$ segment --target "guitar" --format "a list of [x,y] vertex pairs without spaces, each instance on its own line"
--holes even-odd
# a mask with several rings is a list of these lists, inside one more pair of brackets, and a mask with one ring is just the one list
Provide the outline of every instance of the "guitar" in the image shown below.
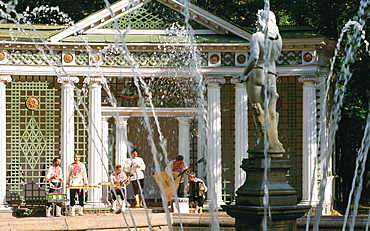
[[187,173],[187,170],[196,165],[199,163],[201,163],[205,162],[204,156],[203,158],[199,159],[196,163],[192,164],[186,169],[180,172],[180,174],[176,177],[181,177],[186,171]]
[[116,187],[120,187],[118,188],[120,189],[125,186],[130,184],[130,179],[133,175],[134,174],[130,174],[128,177],[121,182],[114,182],[114,186]]

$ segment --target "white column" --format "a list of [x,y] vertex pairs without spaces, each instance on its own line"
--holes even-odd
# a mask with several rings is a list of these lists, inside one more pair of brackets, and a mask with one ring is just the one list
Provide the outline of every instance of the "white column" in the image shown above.
[[179,155],[183,155],[185,163],[190,164],[190,122],[192,118],[193,117],[176,117],[179,123],[179,145],[178,152],[179,150]]
[[220,83],[222,84],[226,83],[224,78],[208,78],[204,81],[207,85],[208,118],[209,132],[207,138],[207,183],[211,186],[208,195],[208,200],[216,200],[218,206],[224,203],[222,199],[222,168],[221,159],[222,161],[221,152],[221,114]]
[[248,108],[246,87],[244,83],[237,82],[237,79],[231,79],[231,83],[235,83],[235,186],[235,192],[241,185],[245,183],[246,178],[246,174],[244,170],[240,167],[243,159],[248,158],[248,152],[247,154],[248,146]]
[[11,82],[12,78],[9,76],[0,76],[0,121],[2,121],[2,125],[0,127],[0,210],[2,211],[7,210],[10,214],[12,208],[7,205],[6,198],[6,145],[6,122],[5,124],[6,118],[6,82]]
[[[207,146],[206,142],[207,142],[206,138],[208,133],[206,129],[206,124],[199,120],[203,120],[203,118],[198,118],[198,125],[197,144],[197,159],[204,158],[207,151]],[[202,178],[200,179],[205,179],[205,171],[206,173],[205,164],[203,163],[201,163],[197,165],[197,177]],[[203,114],[199,115],[202,116],[202,115]]]
[[128,122],[127,122],[130,117],[131,116],[117,116],[115,117],[116,121],[116,165],[121,165],[123,166],[127,158],[128,149],[127,142],[127,128]]
[[[74,127],[74,101],[75,103],[74,96],[74,88],[73,83],[79,83],[79,77],[58,77],[57,81],[62,84],[61,87],[62,90],[61,95],[62,100],[61,101],[61,159],[62,163],[61,164],[63,175],[66,176],[68,167],[74,161],[73,156],[74,158],[74,134],[75,136]],[[69,190],[66,190],[66,183],[67,182],[63,181],[63,193],[69,193]]]
[[[102,156],[101,115],[101,83],[106,79],[98,77],[96,78],[91,77],[84,80],[88,85],[89,91],[89,120],[88,128],[89,132],[88,143],[88,179],[90,184],[98,184],[102,179]],[[102,191],[99,189],[89,189],[88,194],[88,203],[91,206],[99,206],[102,198]]]
[[110,166],[109,165],[109,126],[108,119],[111,117],[103,116],[102,117],[102,161],[103,165],[102,174],[102,182],[107,182],[109,181],[109,177],[108,175]]
[[310,204],[315,207],[319,201],[318,194],[317,171],[317,155],[318,151],[317,142],[316,105],[316,83],[319,82],[319,78],[311,77],[303,77],[299,78],[299,83],[303,83],[303,151],[303,156],[302,160],[303,164],[302,171],[303,178],[302,187],[302,199],[301,203],[306,204]]
[[[109,154],[110,153],[109,146],[109,124],[108,119],[111,117],[106,116],[102,116],[102,182],[109,182],[109,171],[110,167],[109,162]],[[105,205],[108,205],[108,196],[109,186],[105,185],[101,185],[102,189],[102,200]]]

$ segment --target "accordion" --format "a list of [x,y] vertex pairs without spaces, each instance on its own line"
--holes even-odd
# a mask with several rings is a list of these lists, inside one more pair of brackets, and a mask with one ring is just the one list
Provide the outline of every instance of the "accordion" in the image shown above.
[[201,186],[203,183],[201,182],[197,182],[189,181],[189,186],[190,190],[189,195],[191,197],[196,197],[203,196],[204,191],[202,191],[200,190]]

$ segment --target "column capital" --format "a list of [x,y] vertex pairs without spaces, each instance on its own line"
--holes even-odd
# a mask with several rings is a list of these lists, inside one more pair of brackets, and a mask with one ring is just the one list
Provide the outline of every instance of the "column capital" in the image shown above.
[[239,78],[235,77],[231,79],[230,78],[230,82],[233,84],[238,85],[244,85],[245,87],[245,82],[241,82],[240,83]]
[[84,79],[84,83],[89,84],[87,85],[99,84],[106,83],[106,79],[103,77],[88,77]]
[[77,83],[79,82],[79,78],[78,77],[74,77],[62,76],[63,77],[58,77],[57,80],[58,83]]
[[114,116],[115,120],[115,123],[118,125],[127,125],[127,122],[130,117],[131,116]]
[[211,84],[213,83],[220,84],[225,84],[226,82],[227,81],[223,78],[219,77],[207,77],[207,79],[206,77],[204,81],[206,85],[207,84]]
[[110,116],[102,115],[101,117],[102,121],[107,121],[113,116],[108,115]]
[[0,75],[0,82],[11,82],[12,80],[11,76],[9,75]]
[[236,90],[240,90],[240,89],[244,90],[245,89],[246,91],[246,84],[244,83],[236,82],[234,87]]
[[304,84],[309,82],[312,83],[316,83],[320,82],[320,78],[318,77],[311,76],[307,76],[305,77],[299,77],[298,80],[299,83],[303,83]]
[[190,116],[184,116],[182,117],[176,117],[177,121],[178,119],[179,124],[189,124],[190,122],[194,117]]

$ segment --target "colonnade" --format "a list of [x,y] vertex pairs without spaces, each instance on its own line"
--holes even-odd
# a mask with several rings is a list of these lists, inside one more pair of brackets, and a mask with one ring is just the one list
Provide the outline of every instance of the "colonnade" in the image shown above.
[[[109,180],[104,172],[108,169],[108,119],[112,117],[102,113],[101,100],[101,84],[104,78],[86,78],[85,82],[89,89],[89,106],[88,169],[95,169],[88,174],[90,184]],[[207,167],[207,179],[211,179],[211,189],[218,204],[222,204],[222,179],[221,146],[221,84],[225,84],[225,78],[216,76],[207,76],[205,80],[207,87],[208,120],[209,130],[207,136]],[[317,154],[316,139],[316,121],[315,84],[318,80],[314,78],[300,78],[299,82],[303,83],[303,118],[304,122],[303,133],[303,176],[308,176],[303,178],[303,200],[317,201],[317,186],[310,184],[311,180],[310,176],[316,176],[316,158]],[[247,97],[245,85],[232,78],[232,82],[235,86],[235,189],[239,188],[245,181],[245,173],[240,167],[242,159],[247,158],[248,142]],[[58,81],[62,83],[61,122],[61,148],[63,172],[66,173],[68,164],[73,162],[74,148],[74,91],[72,83],[78,83],[79,77],[59,77]],[[127,143],[127,131],[129,115],[115,115],[116,125],[116,163],[124,163],[127,157],[128,150]],[[7,209],[6,194],[6,126],[0,126],[0,210]],[[184,115],[177,115],[179,134],[179,151],[184,157],[188,164],[190,160],[190,124],[194,116]],[[6,121],[6,83],[11,82],[11,76],[0,76],[0,121]],[[95,206],[101,202],[101,190],[89,190],[89,199],[88,204]],[[199,177],[203,177],[203,165],[198,167]],[[198,157],[203,157],[202,147],[199,147]],[[310,191],[314,193],[309,195]]]

